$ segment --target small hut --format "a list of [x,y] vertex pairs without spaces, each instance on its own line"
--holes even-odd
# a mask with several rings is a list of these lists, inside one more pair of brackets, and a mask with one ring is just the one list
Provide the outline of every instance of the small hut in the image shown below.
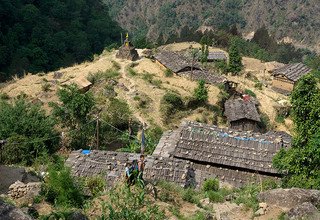
[[224,114],[227,118],[230,128],[237,130],[244,131],[255,131],[255,132],[259,131],[258,123],[261,121],[260,116],[257,110],[256,105],[254,101],[250,100],[250,96],[244,94],[243,98],[239,98],[235,99],[231,98],[225,102],[225,112]]
[[272,75],[273,75],[272,86],[274,90],[286,95],[290,94],[298,80],[303,76],[311,72],[311,69],[301,63],[297,63],[293,64],[289,64],[275,70]]
[[215,51],[213,52],[209,52],[207,59],[208,62],[221,61],[227,61],[227,57],[225,52],[221,51]]
[[133,61],[140,59],[137,51],[134,46],[133,46],[129,40],[129,37],[127,32],[126,39],[121,47],[120,46],[118,53],[116,55],[117,58],[130,60]]

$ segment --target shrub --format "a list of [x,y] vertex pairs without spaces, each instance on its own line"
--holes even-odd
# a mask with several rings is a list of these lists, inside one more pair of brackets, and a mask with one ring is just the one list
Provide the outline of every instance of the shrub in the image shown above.
[[120,70],[121,69],[121,65],[117,62],[113,60],[111,62],[112,64],[114,69],[116,70]]
[[198,83],[198,87],[194,90],[194,96],[197,101],[202,104],[205,104],[208,100],[208,90],[205,86],[205,82],[204,80],[200,80]]
[[137,72],[131,67],[130,67],[126,70],[128,71],[128,75],[131,76],[136,76],[137,74]]
[[207,195],[211,203],[212,202],[219,203],[224,202],[224,196],[218,191],[209,191],[208,190]]
[[207,179],[203,184],[203,189],[205,192],[212,191],[218,191],[219,189],[219,180],[217,179]]
[[228,66],[226,62],[224,61],[216,61],[214,64],[216,68],[220,71],[220,73],[224,74],[228,73]]
[[183,200],[191,203],[198,204],[200,203],[198,196],[197,198],[197,193],[194,189],[189,187],[190,188],[188,188],[183,191],[182,198]]
[[252,208],[254,211],[258,209],[259,208],[257,196],[259,192],[259,187],[256,185],[248,185],[244,187],[237,190],[235,195],[236,195],[234,202],[238,204],[242,203],[248,208]]
[[262,86],[263,86],[262,82],[258,81],[256,81],[254,87],[260,90],[262,90]]
[[166,77],[172,77],[173,75],[173,74],[172,70],[171,70],[167,68],[164,72]]
[[0,100],[9,100],[10,98],[8,94],[6,93],[0,93]]
[[252,91],[248,89],[245,89],[244,93],[253,97],[256,98],[256,94]]
[[120,74],[118,70],[112,69],[108,69],[110,70],[103,71],[99,71],[93,74],[91,73],[87,76],[87,80],[94,84],[98,83],[104,80],[114,79],[118,78]]
[[103,177],[99,176],[94,176],[92,177],[87,177],[85,180],[85,187],[87,187],[92,195],[95,197],[104,191],[104,190],[106,186],[106,181]]
[[277,114],[275,120],[277,123],[284,123],[285,121],[285,116],[280,114]]
[[84,198],[83,194],[82,187],[74,178],[71,174],[70,168],[65,167],[60,157],[56,163],[49,164],[48,169],[48,176],[43,187],[42,191],[47,201],[59,207],[74,207],[81,208],[84,202]]
[[6,163],[10,164],[15,163],[20,163],[28,165],[31,165],[38,156],[43,152],[54,153],[57,149],[60,138],[58,133],[55,129],[56,124],[52,117],[46,116],[45,111],[40,106],[28,102],[23,98],[17,98],[12,104],[2,100],[0,100],[0,140],[7,140],[7,144],[4,145],[2,151],[1,163]]
[[147,72],[146,71],[143,75],[142,79],[146,81],[147,82],[152,83],[154,75]]
[[49,82],[44,82],[41,87],[42,89],[42,91],[46,92],[50,91],[51,85]]
[[184,108],[184,104],[180,95],[170,92],[168,92],[162,97],[160,105],[161,104],[160,110],[162,114],[164,120],[166,121],[174,114],[178,111]]

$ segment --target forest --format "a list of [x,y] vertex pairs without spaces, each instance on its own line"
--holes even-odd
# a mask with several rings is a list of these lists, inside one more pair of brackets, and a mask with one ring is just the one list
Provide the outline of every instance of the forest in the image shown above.
[[70,0],[66,1],[60,0],[2,0],[0,3],[0,81],[4,81],[15,75],[19,76],[26,72],[36,73],[42,71],[49,71],[53,70],[86,60],[91,59],[93,55],[101,52],[106,47],[119,42],[121,29],[116,22],[111,19],[108,13],[108,8],[98,0]]

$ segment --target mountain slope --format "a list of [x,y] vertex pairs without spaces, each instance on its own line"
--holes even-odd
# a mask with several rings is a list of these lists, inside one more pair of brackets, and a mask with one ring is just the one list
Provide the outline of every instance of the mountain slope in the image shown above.
[[272,0],[268,1],[264,0],[213,0],[215,1],[199,0],[194,1],[186,0],[182,1],[162,0],[149,1],[145,0],[126,1],[112,0],[103,0],[110,7],[110,15],[124,28],[135,34],[135,37],[140,38],[146,35],[152,40],[157,40],[161,37],[165,41],[173,35],[180,32],[186,26],[190,29],[195,30],[203,26],[207,26],[214,29],[229,27],[236,23],[243,33],[249,33],[264,25],[276,36],[277,40],[285,39],[291,41],[296,45],[310,48],[310,49],[320,51],[320,44],[319,33],[320,20],[318,17],[320,13],[320,7],[317,0]]

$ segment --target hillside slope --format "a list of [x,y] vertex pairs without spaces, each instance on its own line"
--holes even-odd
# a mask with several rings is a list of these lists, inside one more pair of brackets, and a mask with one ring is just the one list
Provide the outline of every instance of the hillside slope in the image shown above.
[[307,47],[313,50],[320,51],[319,27],[320,23],[318,16],[320,13],[320,7],[317,0],[272,0],[268,1],[262,0],[222,0],[208,1],[200,0],[194,1],[186,0],[182,1],[162,0],[151,1],[143,0],[136,1],[112,0],[103,0],[110,7],[110,15],[124,28],[135,34],[137,38],[147,35],[150,40],[158,40],[163,37],[164,41],[178,33],[186,26],[190,29],[195,30],[200,27],[207,26],[214,29],[228,27],[236,23],[244,34],[252,32],[264,25],[276,36],[277,40],[285,39],[287,41],[292,42],[297,46]]
[[[202,120],[204,116],[208,123],[213,123],[211,118],[213,113],[207,109],[199,108],[194,110],[186,111],[175,117],[169,125],[163,123],[160,110],[161,100],[164,94],[169,91],[173,91],[178,93],[185,99],[193,95],[193,92],[197,85],[197,82],[178,76],[166,77],[163,69],[156,63],[149,59],[143,57],[135,62],[115,58],[116,51],[111,52],[105,52],[95,58],[93,62],[87,62],[63,69],[58,70],[63,76],[58,79],[54,79],[54,71],[47,74],[40,73],[36,75],[27,75],[20,79],[16,79],[6,84],[0,89],[0,93],[4,93],[12,98],[24,92],[31,100],[43,103],[43,104],[49,112],[48,102],[57,100],[56,92],[62,84],[75,79],[87,78],[90,75],[109,70],[117,63],[120,75],[114,79],[118,83],[114,88],[118,98],[125,100],[129,105],[133,114],[140,122],[144,122],[150,125],[158,125],[166,129],[172,128],[180,124],[181,121],[186,119],[193,120]],[[266,114],[270,119],[272,124],[276,130],[282,130],[290,132],[291,126],[291,121],[287,120],[285,124],[280,124],[275,122],[276,113],[273,107],[279,100],[286,100],[289,98],[275,92],[269,88],[265,87],[260,90],[254,87],[255,82],[243,76],[228,76],[228,79],[239,83],[239,88],[243,90],[250,89],[255,93],[260,104],[260,111]],[[270,81],[270,76],[264,73],[265,68],[265,64],[256,59],[243,57],[243,61],[246,72],[253,74],[260,80]],[[94,85],[91,89],[95,95],[97,101],[108,98],[106,94],[106,89],[111,81],[105,81]],[[208,85],[209,95],[209,104],[216,105],[220,91],[218,87],[212,85]],[[200,47],[198,43],[184,43],[172,44],[164,46],[167,50],[179,51],[187,49],[191,44],[195,47]],[[133,66],[134,74],[128,71],[129,66]],[[45,89],[45,84],[49,84],[49,89]],[[210,50],[217,50],[217,48],[210,48]],[[137,50],[141,54],[143,50]],[[222,127],[226,124],[220,124]],[[142,101],[146,102],[143,105]]]

